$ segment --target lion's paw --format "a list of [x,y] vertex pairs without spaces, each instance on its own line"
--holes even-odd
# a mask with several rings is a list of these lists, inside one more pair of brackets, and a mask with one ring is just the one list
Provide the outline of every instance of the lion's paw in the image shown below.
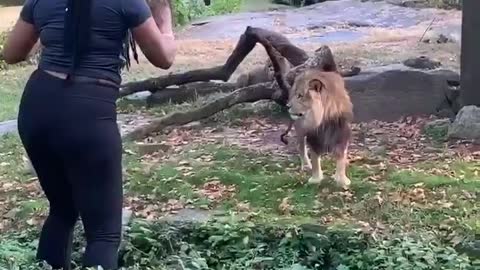
[[317,176],[312,176],[308,181],[309,184],[319,184],[323,181],[324,177],[322,173],[321,175]]
[[351,184],[351,181],[347,176],[343,175],[334,175],[334,179],[338,185],[339,185],[344,188],[348,188]]

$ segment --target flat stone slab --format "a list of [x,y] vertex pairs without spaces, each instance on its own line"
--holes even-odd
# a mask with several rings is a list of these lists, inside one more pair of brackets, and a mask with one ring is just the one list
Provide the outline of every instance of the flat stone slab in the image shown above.
[[[149,119],[138,115],[131,115],[119,114],[117,123],[118,123],[120,130],[122,135],[129,132],[134,129],[138,125],[143,125],[149,122]],[[18,133],[17,124],[17,120],[7,120],[9,121],[0,122],[0,136],[5,134],[12,133]]]
[[406,28],[418,25],[423,22],[430,22],[432,18],[440,16],[435,9],[419,9],[399,6],[384,1],[366,2],[359,0],[339,0],[337,1],[329,1],[305,7],[263,12],[249,12],[219,16],[206,19],[189,27],[184,31],[180,33],[180,37],[207,40],[230,39],[237,39],[245,30],[247,26],[259,27],[279,32],[286,35],[292,42],[297,43],[307,42],[312,43],[346,42],[358,40],[369,34],[361,29],[372,27],[379,28]]
[[391,121],[396,121],[405,116],[426,115],[436,114],[436,108],[443,101],[445,90],[447,87],[447,80],[459,80],[459,74],[453,71],[441,69],[429,70],[423,70],[415,69],[399,64],[394,64],[366,69],[356,76],[345,78],[347,88],[350,92],[354,107],[355,121],[359,122],[375,120],[390,122]]
[[10,120],[8,121],[0,122],[0,136],[5,134],[10,133],[17,132],[17,120]]

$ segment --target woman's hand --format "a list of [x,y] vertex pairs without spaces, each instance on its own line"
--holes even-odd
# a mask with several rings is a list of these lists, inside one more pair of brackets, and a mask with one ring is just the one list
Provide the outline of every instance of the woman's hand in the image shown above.
[[151,63],[157,67],[164,69],[170,68],[174,61],[176,53],[176,47],[175,38],[173,33],[171,7],[168,0],[149,0],[148,3],[151,9],[153,18],[150,18],[142,24],[132,30],[133,37],[138,44],[144,54]]
[[172,18],[171,5],[170,0],[149,0],[148,3],[152,12],[153,17],[160,31],[164,34],[173,34],[173,29],[172,25],[173,21]]

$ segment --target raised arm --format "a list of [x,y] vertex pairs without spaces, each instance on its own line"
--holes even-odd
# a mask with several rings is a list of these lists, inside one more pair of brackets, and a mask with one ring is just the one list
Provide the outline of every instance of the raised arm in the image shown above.
[[27,0],[24,5],[21,12],[20,17],[17,21],[13,29],[9,34],[5,45],[2,54],[1,58],[8,64],[15,64],[26,60],[30,53],[32,49],[38,40],[38,34],[33,24],[32,0]]
[[[172,25],[172,11],[168,0],[151,0],[150,6],[152,15],[142,23],[137,26],[132,28],[132,33],[133,37],[148,60],[157,67],[164,69],[170,68],[174,61],[177,49]],[[144,3],[144,1],[138,1]]]

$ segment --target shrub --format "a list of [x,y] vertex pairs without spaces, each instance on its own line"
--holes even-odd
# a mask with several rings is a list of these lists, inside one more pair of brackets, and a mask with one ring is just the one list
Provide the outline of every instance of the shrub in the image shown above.
[[[372,237],[368,234],[352,228],[327,228],[315,225],[289,226],[254,224],[250,222],[217,222],[213,221],[203,224],[178,223],[174,225],[163,223],[153,223],[137,220],[131,224],[125,237],[121,255],[124,266],[130,270],[152,270],[175,269],[198,270],[220,269],[239,270],[253,269],[304,270],[322,269],[333,270],[386,270],[391,269],[414,270],[469,270],[480,269],[480,261],[462,254],[445,244],[432,233],[417,231],[413,234],[397,233],[390,235]],[[29,232],[0,238],[0,270],[22,269],[33,270],[36,245],[37,233]],[[82,235],[82,227],[77,225],[73,257],[77,264],[82,257],[79,252],[84,245]]]
[[243,1],[241,0],[212,0],[210,6],[205,6],[203,0],[175,0],[174,5],[174,11],[175,23],[178,25],[184,25],[193,20],[200,17],[218,15],[230,13],[238,11]]
[[464,0],[424,0],[431,6],[441,8],[448,8],[461,9],[462,7],[462,1]]

